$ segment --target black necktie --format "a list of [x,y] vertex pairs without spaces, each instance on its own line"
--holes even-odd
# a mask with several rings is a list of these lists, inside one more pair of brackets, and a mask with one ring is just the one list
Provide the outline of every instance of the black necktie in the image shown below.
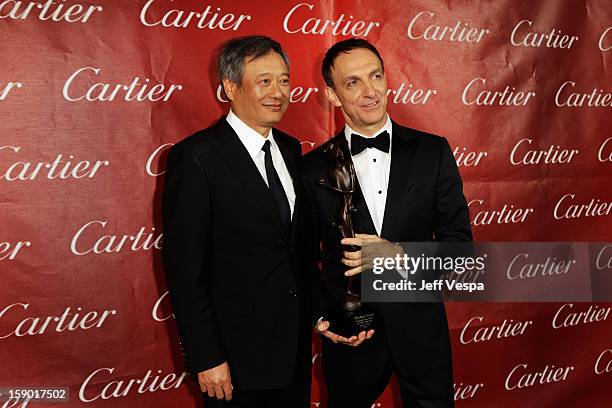
[[388,131],[383,131],[375,137],[366,138],[354,133],[351,136],[351,154],[356,155],[360,153],[367,148],[375,148],[384,152],[389,153],[390,139]]
[[290,224],[290,208],[287,197],[277,172],[273,164],[270,148],[271,145],[269,140],[266,140],[262,149],[265,154],[265,169],[269,187],[273,197],[278,207],[284,226],[288,228]]

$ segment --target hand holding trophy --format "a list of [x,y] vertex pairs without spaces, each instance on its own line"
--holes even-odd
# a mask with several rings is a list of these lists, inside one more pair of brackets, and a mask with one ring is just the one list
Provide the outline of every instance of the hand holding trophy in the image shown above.
[[[330,167],[326,175],[318,181],[321,186],[342,195],[341,203],[337,219],[334,224],[338,229],[341,239],[355,238],[352,215],[355,211],[353,204],[353,196],[356,184],[356,174],[348,147],[348,142],[344,137],[339,140],[330,144],[325,151],[334,161],[334,165]],[[359,291],[355,284],[355,276],[346,276],[346,287],[339,305],[333,308],[330,312],[331,325],[330,330],[339,335],[340,341],[353,345],[357,341],[361,342],[372,335],[376,319],[374,310],[362,303]],[[346,245],[345,250],[352,252],[358,251],[359,248],[353,245]]]

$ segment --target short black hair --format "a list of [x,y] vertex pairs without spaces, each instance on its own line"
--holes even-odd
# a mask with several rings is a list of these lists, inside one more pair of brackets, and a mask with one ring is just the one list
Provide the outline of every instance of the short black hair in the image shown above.
[[246,59],[249,58],[256,59],[264,56],[271,52],[275,52],[281,56],[288,68],[289,66],[289,59],[279,43],[271,38],[266,36],[255,36],[249,36],[234,38],[227,41],[221,46],[219,54],[217,68],[220,82],[227,78],[234,83],[241,85]]
[[333,89],[334,87],[331,72],[335,60],[340,53],[347,53],[354,49],[358,49],[361,48],[366,49],[374,53],[379,60],[384,74],[384,64],[383,60],[375,46],[366,40],[365,39],[351,38],[336,43],[325,54],[322,64],[322,74],[326,85]]

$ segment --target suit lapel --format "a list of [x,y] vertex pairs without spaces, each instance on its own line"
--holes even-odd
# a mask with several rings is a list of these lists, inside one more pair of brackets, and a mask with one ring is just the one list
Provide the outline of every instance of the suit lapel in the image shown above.
[[[355,232],[356,233],[376,234],[376,230],[370,213],[357,177],[355,179],[356,186],[353,195],[353,207],[356,208],[352,218]],[[341,130],[332,140],[345,137],[344,130]],[[323,168],[322,171],[326,172],[328,170]],[[321,176],[325,176],[324,172]],[[337,192],[336,195],[340,196]],[[350,155],[350,152],[346,153]]]
[[356,187],[355,192],[353,195],[353,204],[356,210],[356,217],[354,217],[354,223],[355,233],[375,234],[377,233],[366,201],[358,181],[356,178]]
[[229,168],[237,177],[244,187],[261,207],[276,227],[284,234],[287,232],[283,225],[277,206],[268,187],[248,152],[236,134],[227,121],[224,115],[215,125],[219,131],[219,142],[220,152],[227,163]]
[[297,229],[296,224],[297,224],[301,194],[302,189],[300,187],[300,176],[296,159],[291,152],[291,147],[285,137],[277,132],[275,132],[274,140],[275,140],[283,157],[284,162],[291,176],[295,194],[294,212],[291,221],[291,242],[294,242]]
[[392,126],[393,132],[392,136],[391,161],[388,188],[382,227],[381,232],[381,236],[385,238],[389,237],[398,215],[402,210],[402,200],[404,195],[415,186],[410,181],[414,175],[412,170],[413,162],[413,156],[418,139],[411,133],[410,129],[402,127],[393,122]]

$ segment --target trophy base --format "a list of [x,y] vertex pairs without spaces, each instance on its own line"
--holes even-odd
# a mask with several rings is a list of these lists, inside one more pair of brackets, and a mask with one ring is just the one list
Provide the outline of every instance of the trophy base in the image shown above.
[[330,316],[330,328],[329,330],[339,335],[349,338],[357,335],[361,332],[376,328],[375,327],[377,319],[375,311],[369,308],[361,306],[361,308],[353,311],[348,311],[340,310]]

